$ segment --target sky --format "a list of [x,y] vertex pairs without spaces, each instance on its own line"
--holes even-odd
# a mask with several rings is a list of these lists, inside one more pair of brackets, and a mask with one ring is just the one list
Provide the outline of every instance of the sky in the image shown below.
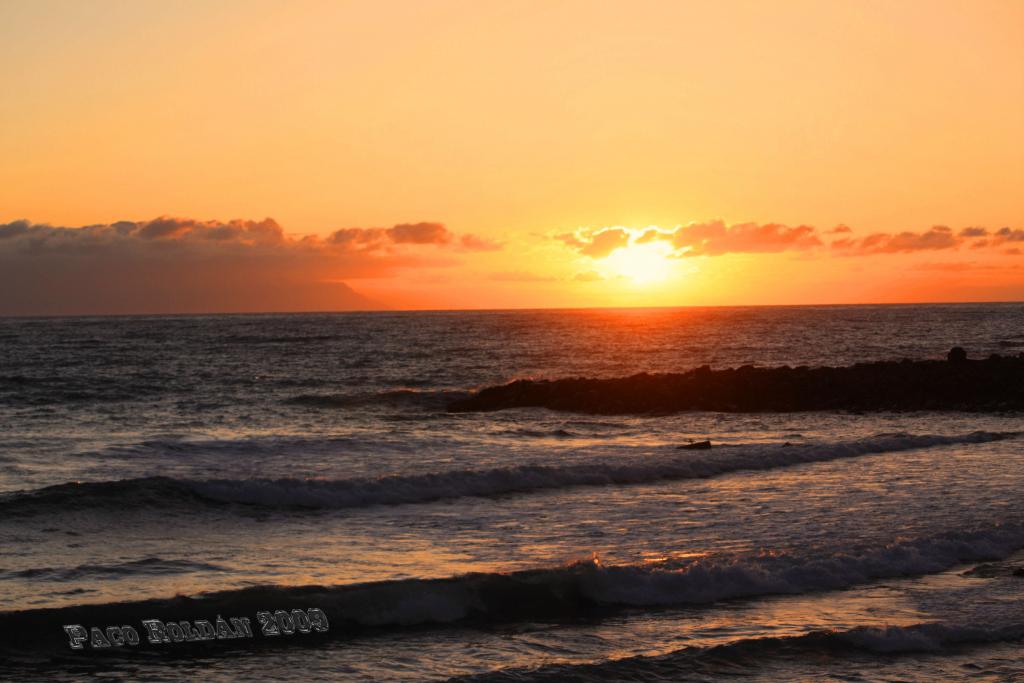
[[258,311],[796,304],[1024,300],[1024,3],[1019,0],[777,0],[773,2],[437,0],[311,1],[0,0],[0,315]]

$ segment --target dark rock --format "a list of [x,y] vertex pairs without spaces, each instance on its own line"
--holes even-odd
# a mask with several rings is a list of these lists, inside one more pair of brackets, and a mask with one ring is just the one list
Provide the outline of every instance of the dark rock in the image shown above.
[[707,450],[712,448],[711,442],[707,440],[703,440],[705,441],[694,442],[676,447],[679,449],[690,450]]
[[965,350],[961,347],[954,347],[947,353],[947,360],[951,363],[964,363],[967,359],[967,355]]
[[535,407],[595,414],[668,414],[683,411],[760,412],[847,411],[853,414],[876,411],[1024,411],[1024,357],[1003,357],[966,361],[962,348],[949,354],[950,361],[904,361],[861,363],[845,367],[789,368],[755,368],[712,370],[706,366],[684,373],[646,374],[607,379],[571,378],[552,380],[518,380],[506,385],[486,388],[448,405],[449,412],[488,411],[512,408]]

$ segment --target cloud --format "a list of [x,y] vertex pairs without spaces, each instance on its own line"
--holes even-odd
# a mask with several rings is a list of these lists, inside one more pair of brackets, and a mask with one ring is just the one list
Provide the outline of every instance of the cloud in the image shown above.
[[165,216],[153,220],[139,223],[123,221],[108,226],[100,225],[86,228],[98,234],[111,233],[121,236],[135,236],[141,239],[151,240],[188,238],[246,242],[275,243],[282,241],[285,237],[281,228],[271,217],[261,221],[243,220],[233,220],[225,223],[217,221],[201,221]]
[[443,224],[427,222],[408,224],[399,224],[389,228],[344,228],[334,231],[325,240],[330,244],[348,249],[353,249],[365,252],[386,249],[394,245],[404,244],[421,245],[447,245],[453,241],[454,236]]
[[676,257],[697,256],[717,256],[729,253],[762,253],[812,249],[823,244],[811,226],[790,227],[775,223],[766,224],[746,223],[727,225],[721,220],[701,223],[691,223],[668,231],[652,227],[640,231],[619,227],[608,228],[555,235],[557,239],[585,256],[597,259],[607,256],[617,249],[633,244],[641,244],[663,240],[671,245]]
[[440,223],[421,222],[413,224],[399,224],[389,228],[345,228],[334,231],[325,239],[328,243],[346,248],[365,252],[385,250],[394,245],[429,245],[442,246],[455,245],[463,251],[495,251],[503,248],[500,243],[472,234],[455,235]]
[[504,247],[501,243],[471,234],[464,234],[459,239],[459,243],[463,250],[484,252],[489,251],[499,251]]
[[627,246],[630,240],[630,234],[623,228],[608,228],[591,234],[585,244],[579,248],[581,254],[595,258],[603,258],[617,249]]
[[478,237],[452,234],[442,223],[401,223],[388,228],[345,228],[326,236],[289,236],[274,219],[215,221],[163,216],[145,222],[128,221],[79,227],[59,227],[20,220],[0,225],[0,314],[67,314],[90,313],[303,310],[334,310],[367,305],[340,281],[359,278],[392,276],[399,269],[448,266],[456,262],[442,251],[476,249],[492,244]]
[[967,227],[956,233],[947,226],[936,226],[921,232],[872,233],[864,237],[856,237],[850,227],[842,224],[823,232],[809,225],[788,226],[783,224],[747,222],[729,225],[720,220],[690,223],[670,229],[651,227],[641,229],[621,227],[579,229],[574,232],[557,234],[554,238],[584,256],[600,260],[621,247],[660,241],[671,244],[671,255],[678,258],[701,256],[711,257],[737,253],[824,252],[823,236],[835,236],[828,245],[834,253],[844,256],[855,256],[951,250],[967,245],[974,249],[993,248],[1012,242],[1024,242],[1024,229],[1002,228],[994,233],[983,227]]
[[963,243],[963,238],[956,236],[948,226],[936,226],[928,230],[920,233],[906,231],[892,234],[884,233],[875,233],[859,239],[851,238],[833,241],[831,246],[835,249],[856,254],[878,254],[941,250],[957,248]]
[[217,243],[236,250],[246,247],[274,247],[282,249],[316,249],[333,252],[394,252],[396,245],[457,245],[466,250],[492,250],[501,248],[497,243],[469,234],[457,236],[440,223],[427,222],[398,224],[388,228],[342,228],[323,239],[313,236],[299,238],[287,237],[278,223],[271,218],[260,220],[207,221],[163,216],[152,220],[140,222],[123,221],[111,224],[86,226],[74,228],[35,224],[22,220],[0,225],[0,239],[7,242],[6,247],[35,252],[53,250],[105,247],[128,247],[141,248],[144,243],[158,244],[161,249],[168,249],[172,243],[178,248],[188,247],[198,249],[205,243]]
[[440,223],[421,222],[413,224],[398,224],[384,231],[394,244],[446,244],[452,241],[452,234]]
[[576,233],[563,233],[555,236],[555,239],[562,242],[569,247],[580,249],[587,245],[587,241],[582,238],[577,236]]
[[381,228],[345,228],[334,231],[326,239],[327,244],[339,247],[348,250],[356,250],[366,252],[379,250],[385,247],[390,243],[386,231]]
[[694,223],[678,228],[669,239],[682,256],[715,256],[731,253],[768,253],[810,249],[821,246],[822,242],[815,234],[815,228],[804,225],[793,227],[772,223],[765,224],[745,223],[728,226],[721,220],[704,223]]
[[663,231],[657,228],[649,228],[643,232],[633,240],[633,244],[641,244],[653,242],[655,241],[666,240],[671,237],[672,233],[670,232]]
[[596,259],[604,258],[617,249],[627,246],[630,242],[632,233],[628,229],[620,227],[610,227],[593,230],[580,229],[575,232],[556,235],[555,239],[578,251],[584,255]]
[[[970,249],[983,249],[1000,247],[1009,243],[1024,242],[1024,230],[1005,227],[992,231],[979,227],[969,227],[960,231],[959,236],[963,238],[975,238],[970,243]],[[1019,251],[1012,249],[1002,249],[1001,254],[1016,255]]]
[[1004,227],[995,232],[992,240],[993,244],[999,245],[1008,242],[1019,242],[1024,241],[1024,229],[1017,229],[1013,230],[1008,227]]

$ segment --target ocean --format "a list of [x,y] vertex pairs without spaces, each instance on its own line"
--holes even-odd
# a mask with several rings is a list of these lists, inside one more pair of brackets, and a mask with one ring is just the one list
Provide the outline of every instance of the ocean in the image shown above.
[[[708,413],[614,416],[523,409],[449,414],[446,405],[476,389],[521,378],[610,377],[699,367],[846,365],[874,360],[941,359],[952,346],[963,346],[972,358],[1024,352],[1024,304],[431,312],[0,319],[0,632],[25,635],[16,644],[0,639],[0,680],[207,680],[507,681],[692,680],[1024,680],[1024,424],[1019,413]],[[192,621],[248,616],[254,637],[147,645],[142,618],[172,619]],[[69,626],[135,625],[143,643],[75,648]],[[259,612],[288,613],[276,638],[260,632]],[[308,627],[292,610],[323,612],[325,628]],[[678,445],[710,439],[710,450],[679,450]]]

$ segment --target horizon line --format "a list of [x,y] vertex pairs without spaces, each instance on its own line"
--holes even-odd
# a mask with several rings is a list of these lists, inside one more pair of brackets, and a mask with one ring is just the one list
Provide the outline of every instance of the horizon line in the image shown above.
[[934,306],[1024,304],[1024,300],[1017,299],[996,300],[931,301],[785,304],[740,304],[645,306],[600,306],[544,307],[470,308],[392,308],[275,311],[221,311],[109,313],[0,314],[0,320],[19,319],[101,318],[188,317],[241,316],[329,315],[399,313],[485,313],[561,311],[597,311],[703,309],[750,308],[796,308],[912,306]]

